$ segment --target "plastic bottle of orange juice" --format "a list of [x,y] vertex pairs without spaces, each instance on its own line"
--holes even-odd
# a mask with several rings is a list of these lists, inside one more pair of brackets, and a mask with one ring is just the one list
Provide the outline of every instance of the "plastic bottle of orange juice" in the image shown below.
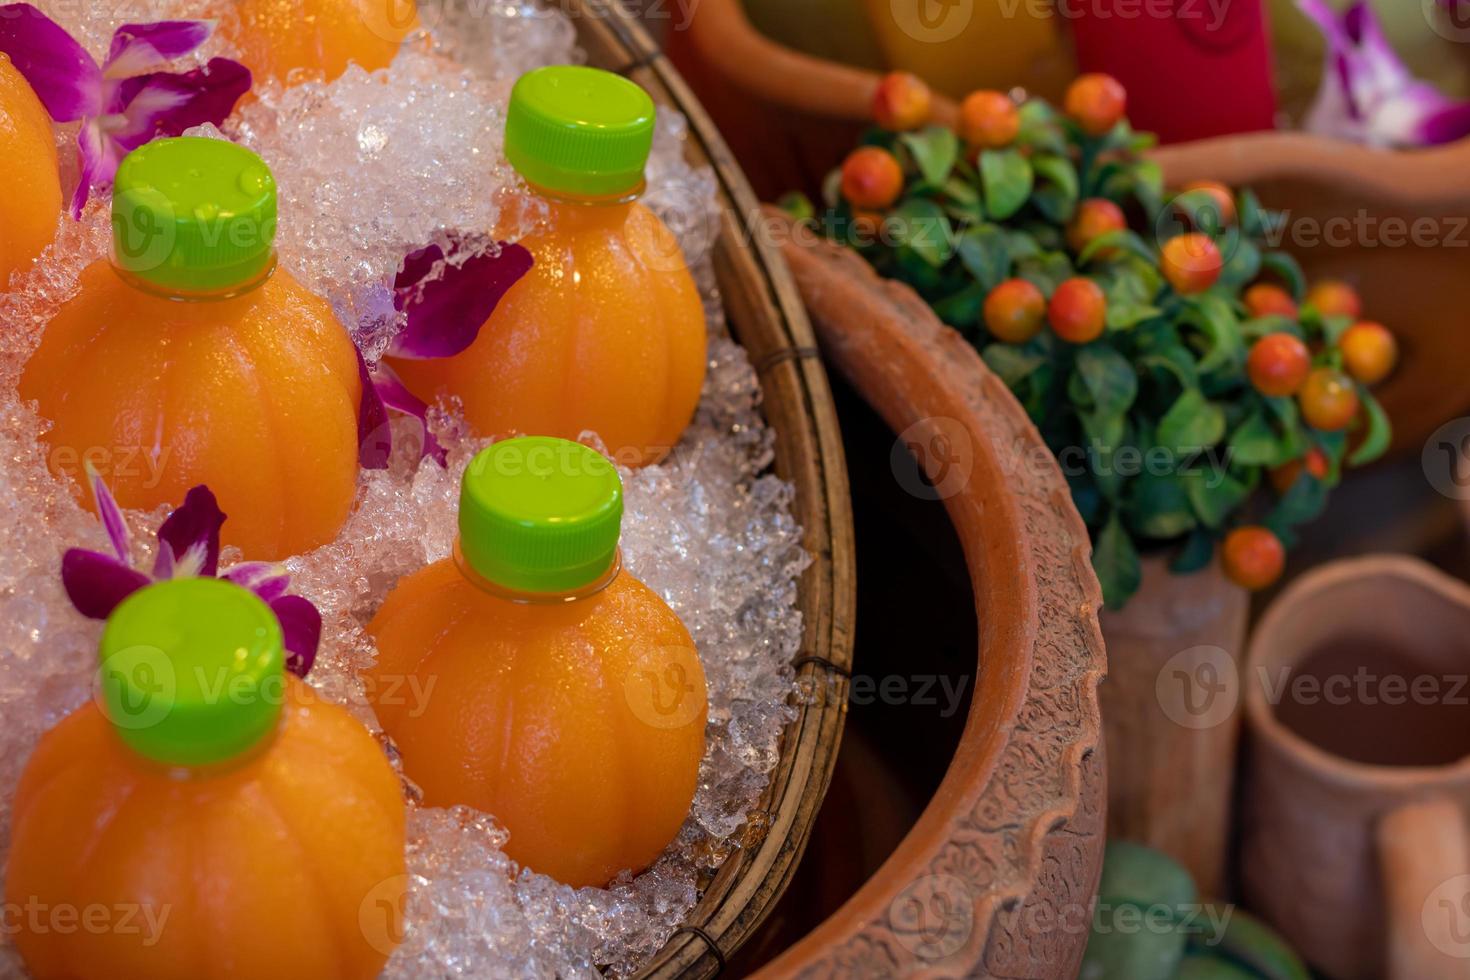
[[236,15],[222,18],[220,31],[237,49],[241,60],[255,76],[285,82],[293,72],[300,77],[332,82],[354,62],[370,72],[389,66],[405,37],[419,26],[415,0],[232,0]]
[[52,470],[83,480],[83,463],[92,463],[124,507],[148,508],[179,499],[194,485],[207,483],[230,518],[223,537],[251,558],[273,561],[332,541],[350,511],[358,469],[357,414],[361,392],[354,344],[325,301],[309,292],[275,262],[276,188],[270,171],[255,153],[227,141],[181,138],[148,143],[125,158],[118,171],[113,196],[114,255],[82,271],[79,293],[54,316],[23,375],[19,390],[54,424],[48,435]]
[[604,885],[623,869],[638,870],[650,864],[676,835],[693,799],[703,750],[707,707],[704,674],[691,637],[674,612],[656,594],[620,567],[621,482],[609,460],[589,448],[559,439],[529,436],[494,444],[473,460],[463,478],[456,554],[401,581],[369,626],[381,652],[368,684],[380,721],[402,751],[406,774],[420,785],[430,806],[469,805],[497,816],[511,833],[506,853],[522,864],[572,886]]
[[655,106],[645,91],[622,77],[591,68],[559,66],[532,71],[517,82],[509,104],[505,140],[506,156],[547,208],[545,225],[520,241],[535,257],[532,270],[507,292],[471,346],[452,358],[393,362],[393,367],[413,393],[429,402],[446,393],[461,398],[468,420],[484,435],[536,434],[575,439],[585,430],[596,431],[617,461],[635,466],[657,461],[673,447],[696,409],[706,370],[706,327],[699,294],[674,235],[652,212],[638,203],[652,142]]
[[0,51],[0,156],[5,160],[6,188],[0,199],[0,292],[5,291],[12,273],[26,267],[52,240],[56,231],[62,203],[54,136],[50,118],[29,84],[4,53]]
[[148,586],[125,599],[110,616],[101,641],[98,695],[42,737],[17,786],[5,889],[8,931],[33,976],[99,980],[134,978],[197,980],[271,977],[364,980],[378,975],[400,931],[405,865],[405,812],[400,781],[371,735],[343,709],[319,701],[300,680],[285,674],[282,629],[267,604],[238,585],[216,578],[180,578]]

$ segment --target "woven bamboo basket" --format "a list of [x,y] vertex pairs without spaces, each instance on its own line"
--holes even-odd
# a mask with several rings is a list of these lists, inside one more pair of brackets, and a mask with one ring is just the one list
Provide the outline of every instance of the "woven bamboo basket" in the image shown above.
[[749,353],[763,387],[765,417],[776,433],[775,473],[795,485],[794,516],[804,530],[804,544],[814,560],[799,582],[799,606],[804,616],[804,633],[796,661],[798,683],[825,695],[798,706],[799,715],[783,736],[781,758],[760,805],[762,818],[751,821],[742,844],[703,885],[701,899],[686,923],[639,975],[646,978],[711,977],[762,922],[795,872],[831,778],[845,720],[855,611],[853,530],[843,450],[832,399],[803,305],[782,259],[756,235],[757,201],[710,119],[643,29],[618,3],[601,0],[561,0],[561,8],[573,18],[590,64],[626,75],[650,92],[657,103],[676,108],[689,119],[688,153],[692,162],[711,166],[718,182],[723,215],[713,262],[732,332]]

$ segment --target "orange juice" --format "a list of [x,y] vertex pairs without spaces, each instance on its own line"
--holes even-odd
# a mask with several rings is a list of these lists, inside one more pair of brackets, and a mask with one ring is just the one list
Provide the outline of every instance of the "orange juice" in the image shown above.
[[180,499],[194,485],[208,485],[230,519],[223,531],[225,543],[238,545],[251,559],[276,560],[331,542],[350,512],[358,469],[357,414],[361,392],[353,343],[326,303],[276,266],[271,245],[275,223],[275,186],[267,167],[251,151],[224,141],[185,138],[152,142],[131,153],[120,167],[114,191],[115,256],[83,270],[78,294],[52,319],[20,382],[21,397],[35,399],[52,428],[47,435],[52,469],[84,482],[84,462],[102,473],[122,506],[145,509]]
[[258,77],[284,81],[307,78],[331,81],[341,75],[352,62],[371,72],[389,66],[405,37],[419,26],[415,0],[233,0],[237,19],[226,17],[221,21],[221,32],[238,48],[240,60]]
[[508,112],[506,154],[545,206],[548,216],[541,229],[521,240],[535,258],[531,271],[507,292],[472,345],[457,356],[430,360],[391,359],[393,367],[414,395],[431,402],[443,394],[459,397],[469,421],[484,435],[533,434],[575,439],[585,430],[595,431],[619,462],[636,466],[658,461],[675,445],[697,406],[706,370],[706,327],[700,297],[674,235],[652,212],[637,202],[652,141],[654,106],[645,92],[627,79],[590,68],[556,67],[530,72],[517,83]]
[[[100,696],[72,713],[41,739],[18,784],[5,890],[12,939],[35,978],[187,980],[251,980],[262,977],[367,980],[379,974],[401,929],[399,906],[405,884],[405,812],[400,781],[371,735],[343,709],[321,702],[302,682],[284,673],[283,633],[270,608],[248,591],[219,578],[181,578],[148,586],[122,601],[108,621],[101,644]],[[54,917],[73,912],[70,928]]]
[[32,261],[52,240],[56,232],[62,201],[54,134],[49,116],[29,84],[4,53],[0,51],[0,152],[5,160],[6,188],[0,200],[0,292],[5,291],[12,274],[29,266]]
[[572,886],[604,885],[621,871],[641,869],[651,863],[677,834],[694,796],[703,750],[707,705],[703,671],[692,640],[677,616],[654,592],[619,567],[617,545],[623,501],[617,473],[605,458],[582,445],[536,436],[496,443],[472,462],[464,477],[457,554],[400,581],[368,628],[380,651],[368,685],[380,722],[401,748],[406,774],[421,787],[430,806],[469,805],[494,815],[510,830],[507,854],[524,865]]

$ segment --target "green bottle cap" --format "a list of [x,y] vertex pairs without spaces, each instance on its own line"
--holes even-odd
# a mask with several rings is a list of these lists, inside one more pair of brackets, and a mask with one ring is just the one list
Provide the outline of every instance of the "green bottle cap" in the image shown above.
[[546,437],[525,437],[498,442],[478,454],[464,473],[459,511],[460,553],[475,573],[495,584],[514,591],[539,594],[568,592],[594,583],[609,571],[616,557],[623,506],[621,481],[612,463],[596,451],[568,440]]
[[655,114],[654,102],[639,85],[609,72],[581,66],[552,66],[530,71],[518,80],[510,97],[505,134],[505,152],[510,163],[529,183],[554,192],[587,197],[611,197],[639,190],[652,146]]
[[244,147],[221,139],[173,138],[146,143],[126,156],[117,170],[112,196],[113,260],[118,268],[158,287],[185,292],[215,292],[250,283],[264,274],[272,262],[277,216],[277,191],[272,173],[259,156]]
[[100,690],[103,710],[124,742],[140,755],[165,765],[199,767],[231,760],[256,746],[275,726],[283,708],[285,656],[281,626],[271,609],[252,592],[223,579],[195,577],[158,582],[131,594],[110,615],[100,643]]

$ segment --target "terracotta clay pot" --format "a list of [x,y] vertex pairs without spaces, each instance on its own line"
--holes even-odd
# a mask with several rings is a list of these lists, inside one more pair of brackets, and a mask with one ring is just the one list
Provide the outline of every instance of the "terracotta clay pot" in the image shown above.
[[1020,405],[961,335],[944,326],[909,287],[881,279],[861,258],[770,211],[764,233],[781,242],[829,363],[848,378],[894,430],[926,476],[894,470],[911,492],[943,500],[963,547],[973,586],[980,632],[972,706],[960,744],[933,800],[888,860],[839,911],[768,967],[767,976],[1075,976],[1086,941],[1104,844],[1104,766],[1096,690],[1105,668],[1097,617],[1101,593],[1089,561],[1090,543],[1059,469]]
[[1464,815],[1470,803],[1470,648],[1470,588],[1413,558],[1381,556],[1334,563],[1298,579],[1273,603],[1251,641],[1244,684],[1248,742],[1241,864],[1247,903],[1274,924],[1312,963],[1331,977],[1413,979],[1470,976],[1470,841]]
[[1470,241],[1470,139],[1438,148],[1410,151],[1380,150],[1306,134],[1281,132],[1232,136],[1164,147],[1154,151],[1170,187],[1201,178],[1254,188],[1267,207],[1287,212],[1279,246],[1299,258],[1309,279],[1340,278],[1352,283],[1363,297],[1365,317],[1385,322],[1398,337],[1402,354],[1397,372],[1376,392],[1395,424],[1395,450],[1416,453],[1439,425],[1470,410],[1470,332],[1463,330],[1463,312],[1470,303],[1470,278],[1464,275]]
[[1244,651],[1249,612],[1249,594],[1226,579],[1216,562],[1191,575],[1173,575],[1162,557],[1143,561],[1143,586],[1122,611],[1103,611],[1100,620],[1109,655],[1109,676],[1100,693],[1109,757],[1108,836],[1144,843],[1171,856],[1191,872],[1202,894],[1224,895],[1224,871],[1240,719],[1236,667]]

